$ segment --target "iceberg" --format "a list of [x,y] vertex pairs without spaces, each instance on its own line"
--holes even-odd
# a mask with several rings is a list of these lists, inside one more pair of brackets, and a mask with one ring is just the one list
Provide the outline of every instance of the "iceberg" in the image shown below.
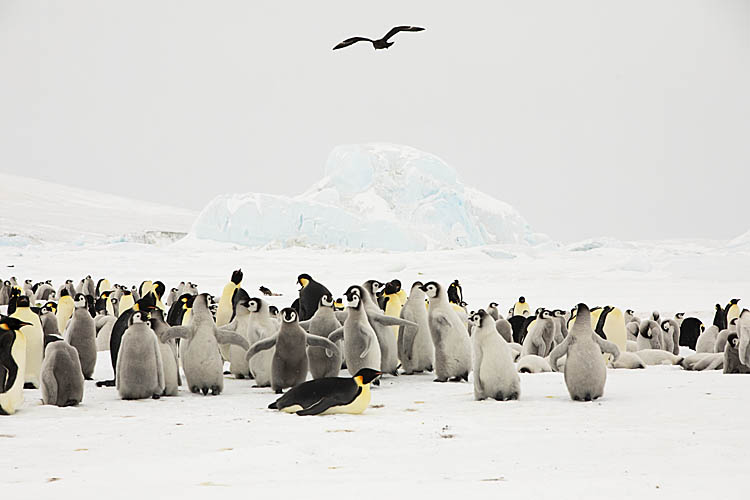
[[461,248],[492,244],[520,244],[531,245],[548,241],[546,236],[533,232],[527,222],[513,207],[461,182],[455,170],[436,156],[405,146],[386,144],[339,145],[330,153],[325,166],[324,177],[305,192],[292,197],[257,193],[220,195],[211,201],[198,216],[190,232],[196,237],[251,246],[305,246],[376,250],[412,251]]

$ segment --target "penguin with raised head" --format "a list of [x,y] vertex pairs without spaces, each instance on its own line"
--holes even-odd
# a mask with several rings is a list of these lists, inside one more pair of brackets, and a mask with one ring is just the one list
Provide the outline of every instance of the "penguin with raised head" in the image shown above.
[[26,341],[21,329],[29,324],[16,318],[0,315],[0,415],[11,415],[23,404],[24,397],[23,392],[26,355]]
[[43,404],[61,407],[76,406],[83,400],[84,390],[84,381],[78,351],[66,342],[52,342],[45,348],[44,359],[41,366],[41,391]]
[[494,318],[481,309],[469,318],[474,326],[472,337],[473,353],[473,370],[474,396],[476,400],[482,400],[490,398],[500,401],[515,400],[520,397],[520,380],[514,365],[511,350],[504,338],[497,334]]
[[[307,350],[310,372],[313,379],[338,376],[342,365],[342,342],[335,343],[340,350],[332,356],[324,348],[316,346],[308,346]],[[321,299],[317,310],[313,316],[309,321],[308,331],[310,335],[319,336],[328,339],[328,335],[342,326],[336,317],[333,307],[333,297],[329,294],[325,294]]]
[[164,319],[162,310],[156,308],[148,314],[150,327],[156,335],[161,356],[164,378],[164,389],[162,395],[167,396],[174,396],[178,395],[181,379],[179,369],[177,344],[175,339],[171,339],[163,340],[167,331],[170,327]]
[[101,278],[96,282],[95,297],[98,298],[105,292],[111,291],[112,287],[109,280],[105,278]]
[[199,294],[194,298],[190,323],[186,326],[173,326],[163,334],[162,341],[166,342],[173,338],[182,338],[188,341],[184,351],[183,368],[188,386],[191,392],[207,395],[210,390],[213,395],[219,395],[223,390],[223,364],[217,344],[234,344],[246,349],[250,347],[246,339],[234,332],[218,329],[210,312],[207,294]]
[[161,353],[156,336],[148,323],[148,313],[136,311],[130,316],[129,326],[123,335],[117,362],[116,379],[116,387],[121,399],[144,399],[148,398],[159,399],[164,391],[165,383]]
[[[380,308],[384,311],[385,315],[398,318],[400,317],[401,311],[407,299],[405,292],[402,290],[400,280],[395,279],[385,284],[381,298],[379,300]],[[398,337],[399,327],[393,325],[392,329],[395,335]]]
[[594,326],[594,331],[603,338],[612,342],[622,351],[626,351],[627,334],[624,316],[621,310],[616,307],[608,305],[602,308]]
[[269,404],[268,408],[299,415],[358,414],[362,413],[368,406],[371,398],[370,384],[380,376],[381,372],[368,368],[362,368],[352,378],[338,377],[329,377],[311,380],[295,386],[273,403]]
[[44,354],[44,335],[42,325],[39,316],[31,310],[29,297],[25,295],[18,297],[16,305],[16,311],[10,316],[29,324],[21,329],[26,341],[26,359],[24,377],[24,388],[28,389],[35,388],[39,388],[41,383],[41,367]]
[[718,302],[715,306],[715,313],[714,315],[713,324],[719,328],[719,331],[725,330],[727,328],[728,324],[726,313],[727,312]]
[[741,361],[739,351],[739,336],[735,333],[733,333],[728,336],[724,352],[723,373],[728,374],[746,374],[750,373],[750,366]]
[[[253,311],[257,310],[257,299],[251,299],[244,289],[238,288],[233,294],[232,302],[233,304],[233,317],[229,323],[222,327],[223,329],[235,332],[246,339],[249,345],[253,343],[248,332],[251,312],[250,307],[251,302],[253,302]],[[251,376],[248,362],[245,359],[246,350],[236,345],[226,345],[221,347],[222,355],[230,364],[229,373],[238,379],[248,378]],[[258,340],[253,337],[253,341]]]
[[426,294],[422,288],[423,283],[418,281],[413,283],[408,297],[400,314],[401,318],[415,323],[417,327],[405,326],[399,326],[398,345],[398,353],[405,374],[420,373],[433,370],[434,360],[435,355],[429,327],[428,313],[425,307]]
[[278,333],[271,337],[257,342],[248,349],[246,356],[247,362],[258,352],[275,347],[275,351],[272,363],[271,387],[278,395],[286,388],[293,387],[304,382],[307,376],[309,363],[305,346],[318,346],[330,351],[331,356],[339,352],[337,346],[326,338],[308,334],[304,330],[299,324],[297,311],[291,308],[286,308],[281,311],[282,323]]
[[670,319],[662,321],[661,326],[664,333],[664,337],[667,342],[666,343],[665,350],[669,351],[676,355],[679,355],[679,347],[680,327],[678,323],[675,319]]
[[738,304],[741,299],[731,299],[729,303],[725,306],[724,311],[724,315],[728,324],[734,319],[739,317],[741,313],[741,310]]
[[462,287],[457,278],[448,286],[447,293],[448,301],[450,304],[459,305],[459,306],[464,302],[463,298],[463,294]]
[[168,311],[166,321],[171,326],[178,326],[183,325],[183,320],[186,313],[192,306],[195,295],[189,294],[182,294],[177,301],[173,302]]
[[71,346],[75,347],[79,354],[83,375],[86,380],[91,380],[95,367],[97,358],[96,335],[95,321],[88,312],[86,296],[80,293],[76,294],[74,303],[75,307],[72,317],[64,333],[65,339]]
[[499,317],[501,316],[499,312],[498,305],[496,302],[490,302],[490,304],[489,304],[486,312],[496,321],[501,318]]
[[423,288],[429,300],[428,322],[435,350],[435,370],[437,377],[435,381],[439,382],[468,380],[468,376],[471,369],[471,344],[468,333],[456,312],[449,304],[447,294],[444,288],[436,282],[428,282]]
[[613,343],[603,339],[592,330],[590,312],[585,304],[579,303],[576,309],[576,320],[564,342],[555,348],[550,356],[550,364],[553,370],[557,370],[557,360],[566,354],[566,360],[564,370],[564,376],[567,388],[572,399],[578,401],[591,401],[603,396],[607,369],[602,353],[610,353],[616,362],[620,352],[618,347]]
[[[276,319],[272,314],[270,305],[263,299],[256,297],[250,299],[248,303],[249,316],[247,329],[248,335],[248,341],[251,346],[259,341],[270,338],[278,332],[280,326]],[[249,361],[249,371],[256,383],[255,387],[270,387],[272,375],[272,364],[275,351],[275,347],[258,353]],[[245,359],[244,363],[248,364]]]
[[299,320],[304,321],[310,319],[317,309],[321,297],[326,294],[331,294],[329,290],[323,285],[317,282],[308,274],[303,273],[298,276],[297,282],[300,286],[299,295]]
[[530,315],[531,311],[529,306],[524,296],[520,296],[518,300],[513,307],[511,316],[521,316],[525,317]]
[[118,309],[120,317],[124,313],[132,308],[135,304],[138,299],[136,299],[132,291],[128,290],[123,290],[121,297],[119,298]]
[[238,269],[233,271],[229,282],[224,287],[221,294],[216,315],[216,323],[218,327],[222,327],[230,322],[232,317],[233,309],[232,299],[237,290],[241,287],[241,284],[243,277],[242,269]]
[[349,372],[354,377],[362,368],[370,368],[377,371],[381,364],[381,354],[377,336],[367,317],[362,297],[366,293],[361,286],[350,286],[345,294],[347,314],[343,326],[328,335],[328,339],[334,343],[343,339],[344,343],[344,358]]

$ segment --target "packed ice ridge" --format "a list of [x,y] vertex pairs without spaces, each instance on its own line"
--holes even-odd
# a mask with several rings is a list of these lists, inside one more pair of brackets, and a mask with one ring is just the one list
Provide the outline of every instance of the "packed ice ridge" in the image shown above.
[[386,144],[338,145],[330,154],[326,163],[324,178],[303,193],[292,197],[257,193],[221,195],[212,200],[198,216],[192,230],[195,237],[255,246],[306,246],[409,251],[458,248],[500,243],[515,244],[535,244],[548,240],[546,236],[532,232],[528,223],[513,207],[461,182],[453,168],[437,157],[410,147]]

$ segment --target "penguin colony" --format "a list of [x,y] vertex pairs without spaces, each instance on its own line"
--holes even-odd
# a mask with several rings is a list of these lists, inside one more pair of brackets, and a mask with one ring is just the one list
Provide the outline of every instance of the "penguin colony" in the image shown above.
[[[750,373],[750,311],[739,306],[739,299],[716,305],[712,324],[707,327],[699,319],[679,313],[664,319],[657,310],[640,319],[633,310],[607,306],[590,308],[582,303],[568,310],[539,307],[533,311],[525,297],[520,297],[504,317],[496,301],[482,309],[468,311],[460,283],[414,282],[406,293],[398,279],[385,283],[373,279],[348,288],[339,299],[307,273],[298,276],[299,296],[289,307],[280,310],[242,288],[243,271],[236,270],[218,298],[199,292],[197,284],[183,282],[168,291],[163,282],[148,280],[130,287],[87,276],[77,284],[70,279],[56,289],[51,282],[0,280],[0,304],[8,315],[0,315],[0,415],[14,414],[24,401],[24,389],[41,389],[43,404],[74,407],[84,399],[84,381],[92,378],[99,351],[109,350],[115,379],[95,382],[97,387],[114,386],[122,400],[177,396],[183,383],[192,393],[221,395],[225,376],[253,380],[256,387],[271,387],[280,396],[268,408],[303,415],[364,412],[371,400],[370,384],[379,385],[381,376],[397,376],[434,371],[436,382],[472,382],[475,400],[511,401],[521,397],[521,373],[562,372],[571,400],[590,401],[603,396],[608,369],[637,369],[660,364],[679,365],[687,370],[722,370],[726,373]],[[280,296],[261,286],[263,296]],[[338,376],[342,368],[348,370],[352,378]],[[681,357],[680,346],[695,352]]]

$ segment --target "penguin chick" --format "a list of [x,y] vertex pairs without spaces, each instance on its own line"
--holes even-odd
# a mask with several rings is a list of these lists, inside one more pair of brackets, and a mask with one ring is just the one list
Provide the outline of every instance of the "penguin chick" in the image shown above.
[[468,380],[469,373],[471,369],[471,345],[467,330],[459,317],[448,301],[448,297],[444,288],[436,282],[428,282],[423,288],[430,302],[428,314],[428,322],[435,349],[435,370],[437,377],[435,381],[439,382]]
[[520,379],[515,370],[511,350],[506,340],[501,336],[497,334],[494,318],[481,309],[469,318],[475,327],[472,336],[473,354],[473,368],[474,396],[476,400],[482,400],[490,398],[500,401],[515,400],[520,397]]
[[736,333],[732,333],[728,337],[724,352],[723,373],[728,374],[746,374],[750,373],[750,367],[741,362],[739,355],[739,338]]
[[41,366],[41,391],[43,404],[61,407],[78,405],[83,399],[84,389],[84,379],[77,349],[65,342],[51,342],[45,349],[44,359]]

